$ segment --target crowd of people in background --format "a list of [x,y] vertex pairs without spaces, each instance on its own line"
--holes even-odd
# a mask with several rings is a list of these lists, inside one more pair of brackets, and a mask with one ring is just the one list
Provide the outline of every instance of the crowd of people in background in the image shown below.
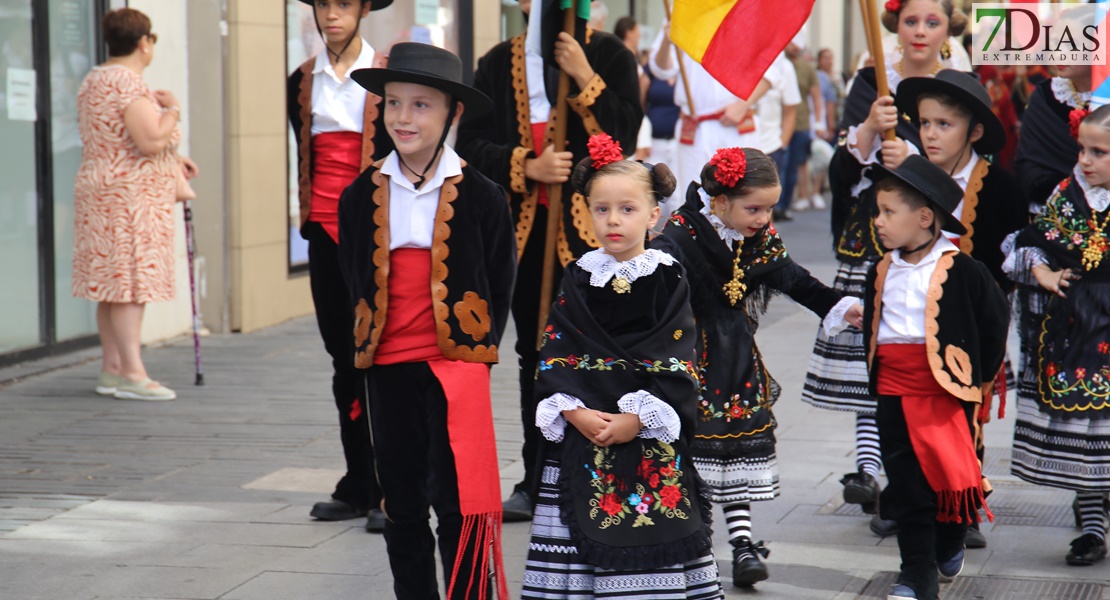
[[[981,67],[969,75],[959,43],[968,18],[948,0],[891,0],[881,18],[896,44],[883,65],[891,93],[885,96],[868,56],[857,57],[852,72],[837,72],[833,50],[808,48],[804,30],[785,47],[747,98],[739,98],[672,43],[666,23],[650,41],[632,16],[616,19],[610,35],[605,5],[596,1],[590,24],[541,48],[543,16],[521,1],[529,29],[482,54],[471,86],[458,56],[430,45],[407,42],[378,50],[360,36],[359,22],[392,1],[301,1],[312,8],[326,48],[289,75],[287,107],[298,150],[298,188],[317,323],[334,368],[332,389],[347,467],[332,496],[309,513],[321,521],[367,517],[366,530],[384,533],[398,598],[437,598],[436,545],[450,598],[505,596],[500,522],[534,520],[524,577],[524,597],[591,596],[604,589],[628,597],[721,598],[709,524],[713,503],[721,506],[731,546],[733,585],[749,586],[768,578],[767,549],[752,537],[751,503],[780,495],[772,406],[782,389],[764,366],[755,338],[758,319],[772,297],[783,293],[821,317],[802,396],[815,407],[856,413],[856,470],[842,477],[843,499],[872,515],[871,531],[898,539],[903,568],[888,600],[929,600],[964,567],[964,550],[988,544],[978,525],[991,487],[981,471],[992,398],[1016,386],[1018,401],[1012,472],[1028,482],[1076,491],[1076,522],[1083,530],[1065,557],[1069,565],[1090,566],[1107,555],[1110,353],[1110,107],[1090,111],[1091,66]],[[197,164],[177,154],[180,110],[171,92],[149,90],[141,79],[158,39],[143,13],[124,8],[104,18],[110,58],[88,75],[78,97],[84,160],[77,180],[74,294],[96,302],[105,365],[95,391],[124,399],[171,400],[176,394],[148,377],[138,353],[143,305],[172,297],[172,206],[190,197]],[[508,499],[501,499],[490,400],[490,365],[512,361],[500,342],[510,317],[516,326],[524,473]],[[794,261],[773,222],[828,208],[837,278],[827,287]],[[1015,366],[1006,353],[1009,293],[1015,299],[1022,360]],[[560,72],[570,82],[564,121],[549,85]]]

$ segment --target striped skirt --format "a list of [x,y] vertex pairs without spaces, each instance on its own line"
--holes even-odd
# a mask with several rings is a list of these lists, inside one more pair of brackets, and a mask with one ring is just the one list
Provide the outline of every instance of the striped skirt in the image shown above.
[[[834,336],[827,336],[819,325],[802,392],[802,399],[811,405],[819,408],[868,414],[876,414],[877,401],[870,395],[866,356],[866,344],[861,330],[850,328]],[[832,287],[848,295],[860,298],[864,297],[866,276],[872,262],[854,266],[841,261]]]
[[779,495],[780,487],[779,475],[776,455],[772,453],[769,457],[742,458],[692,457],[693,461],[708,490],[710,500],[714,503],[728,503],[770,500]]
[[1080,491],[1110,491],[1110,419],[1088,419],[1059,416],[1043,412],[1028,395],[1019,392],[1012,455],[1012,473],[1022,479],[1035,484]]
[[579,561],[569,530],[560,519],[558,481],[559,467],[557,462],[548,460],[543,469],[541,486],[537,499],[524,575],[521,598],[581,600],[599,598],[684,600],[689,599],[723,599],[723,594],[716,564],[711,549],[694,561],[660,569],[627,571],[605,570]]

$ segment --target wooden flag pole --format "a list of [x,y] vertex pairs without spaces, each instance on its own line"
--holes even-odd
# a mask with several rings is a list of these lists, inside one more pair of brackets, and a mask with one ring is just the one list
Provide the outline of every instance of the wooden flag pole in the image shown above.
[[[548,185],[548,207],[545,245],[538,318],[537,349],[541,345],[552,301],[555,263],[557,259],[556,247],[560,226],[563,220],[562,195],[564,184],[559,183]],[[570,79],[565,70],[560,70],[554,114],[553,151],[563,151],[566,146],[567,99],[570,89]],[[563,31],[573,36],[575,23],[575,2],[568,8],[564,9]]]
[[[672,46],[674,47],[676,60],[678,64],[685,94],[687,99],[689,113],[691,118],[696,118],[697,114],[694,105],[694,100],[691,92],[682,57],[682,50],[672,41]],[[663,4],[665,9],[665,16],[668,22],[671,22],[671,10],[669,0],[663,0]]]
[[[873,60],[876,80],[877,97],[884,97],[890,95],[889,85],[886,73],[884,53],[881,36],[879,16],[874,0],[860,0],[860,4],[869,50]],[[893,140],[897,138],[893,129],[883,131],[882,136],[884,140]]]

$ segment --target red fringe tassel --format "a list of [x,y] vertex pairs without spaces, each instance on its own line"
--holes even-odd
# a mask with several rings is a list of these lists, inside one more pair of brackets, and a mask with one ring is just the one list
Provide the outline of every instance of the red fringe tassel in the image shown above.
[[[508,589],[504,570],[502,548],[502,511],[464,516],[456,558],[447,593],[447,599],[454,597],[455,585],[464,583],[458,577],[464,553],[469,545],[473,550],[473,564],[483,566],[472,568],[469,574],[463,574],[466,579],[466,597],[470,598],[476,587],[479,600],[486,600],[495,597],[499,600],[509,600]],[[496,597],[492,592],[495,587]]]

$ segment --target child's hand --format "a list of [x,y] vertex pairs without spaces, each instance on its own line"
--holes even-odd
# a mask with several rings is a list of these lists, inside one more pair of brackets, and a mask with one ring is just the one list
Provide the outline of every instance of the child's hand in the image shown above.
[[610,414],[601,412],[601,417],[607,420],[607,424],[596,437],[596,445],[604,447],[625,443],[634,440],[641,430],[642,426],[638,415],[629,413]]
[[870,136],[879,135],[884,131],[895,128],[898,123],[898,113],[894,102],[894,98],[890,96],[884,96],[876,99],[872,105],[869,115],[862,125]]
[[898,168],[908,156],[908,150],[905,141],[899,138],[892,140],[884,140],[881,145],[881,149],[883,164],[887,169],[893,170]]
[[538,157],[531,159],[526,159],[524,163],[525,175],[527,179],[546,184],[556,184],[568,181],[573,167],[573,154],[568,151],[557,152],[553,145],[548,145]]
[[1072,272],[1069,268],[1058,271],[1054,271],[1045,265],[1036,265],[1031,270],[1033,275],[1039,285],[1050,293],[1056,294],[1062,298],[1066,297],[1065,290],[1070,288],[1071,282],[1080,280],[1081,276]]
[[585,437],[593,443],[600,446],[605,445],[599,442],[598,436],[610,422],[602,416],[607,414],[596,410],[582,408],[575,410],[568,410],[562,411],[563,417],[581,433]]
[[862,329],[863,319],[863,305],[858,303],[848,309],[844,316],[844,320],[852,326],[858,329]]

